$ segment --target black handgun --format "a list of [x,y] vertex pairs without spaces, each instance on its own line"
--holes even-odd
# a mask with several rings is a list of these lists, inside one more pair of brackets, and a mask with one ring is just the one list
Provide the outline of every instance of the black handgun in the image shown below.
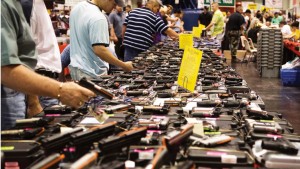
[[226,77],[226,80],[230,81],[234,81],[241,82],[243,81],[243,79],[239,77]]
[[235,81],[225,80],[225,85],[237,86],[241,86],[242,84],[243,83],[239,81]]
[[99,147],[102,152],[107,153],[114,151],[112,150],[120,151],[122,147],[126,147],[140,142],[141,138],[146,136],[147,128],[145,127],[141,127],[139,128],[138,128],[127,131],[121,133],[116,136],[108,137],[110,138],[103,139],[100,141],[99,142]]
[[238,108],[236,107],[241,108],[245,107],[250,103],[246,101],[232,100],[228,100],[223,102],[224,106],[224,107],[229,108]]
[[166,105],[162,106],[144,106],[143,109],[143,114],[167,114],[169,112],[170,106]]
[[24,119],[20,119],[16,120],[16,126],[14,127],[19,128],[29,128],[40,127],[44,127],[48,125],[48,124],[54,120],[54,117],[44,117],[42,118],[36,118]]
[[166,130],[168,126],[170,119],[169,117],[161,116],[153,116],[149,119],[151,120],[147,120],[139,119],[138,125],[141,126],[148,127],[146,128],[153,129]]
[[292,143],[283,137],[282,138],[278,138],[275,140],[263,140],[261,145],[263,149],[272,150],[280,152],[286,154],[293,155],[297,155],[299,151]]
[[200,107],[215,107],[220,104],[221,104],[221,103],[214,101],[207,100],[203,101],[197,102],[197,106]]
[[139,90],[135,91],[126,91],[126,95],[129,96],[138,96],[147,95],[150,93],[146,90]]
[[112,98],[113,100],[114,94],[109,91],[99,86],[92,82],[93,81],[87,80],[85,77],[81,79],[78,83],[79,85],[88,89],[92,91],[97,95],[99,95],[103,97],[111,100]]
[[106,113],[111,114],[112,114],[117,111],[128,110],[129,106],[129,105],[124,104],[120,104],[120,105],[111,106],[107,108],[104,109]]
[[44,109],[44,113],[47,114],[67,114],[71,113],[72,109],[73,108],[63,105],[56,105],[49,107],[45,107]]
[[247,109],[247,112],[248,116],[253,117],[251,118],[255,118],[255,117],[260,119],[269,120],[273,120],[274,116],[267,113],[269,112],[265,111],[261,110],[263,111],[261,111],[249,109]]
[[157,95],[158,98],[170,98],[175,96],[176,94],[172,92],[158,92]]
[[117,122],[109,122],[111,123],[106,123],[102,125],[97,126],[89,129],[89,130],[76,133],[72,134],[71,137],[71,141],[72,145],[81,145],[88,144],[101,139],[107,137],[113,133],[115,129]]
[[43,133],[45,129],[41,127],[37,128],[29,129],[11,130],[2,130],[1,133],[1,139],[7,140],[12,139],[32,139],[37,136]]
[[56,134],[52,136],[45,138],[41,139],[40,143],[41,143],[43,148],[44,148],[46,152],[53,152],[55,150],[60,150],[66,146],[71,140],[71,135],[75,133],[83,131],[83,128],[76,128],[68,132],[61,134]]

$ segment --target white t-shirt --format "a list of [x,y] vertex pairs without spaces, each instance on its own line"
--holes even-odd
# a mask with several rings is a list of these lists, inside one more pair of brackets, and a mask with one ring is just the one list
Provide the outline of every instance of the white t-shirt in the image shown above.
[[291,29],[289,25],[284,25],[281,29],[281,31],[284,37],[285,36],[293,34],[292,33]]
[[35,41],[37,53],[38,54],[37,61],[36,69],[43,68],[49,71],[60,73],[62,70],[60,53],[57,40],[54,31],[51,20],[43,0],[34,0],[31,16],[30,23],[30,25],[34,41]]

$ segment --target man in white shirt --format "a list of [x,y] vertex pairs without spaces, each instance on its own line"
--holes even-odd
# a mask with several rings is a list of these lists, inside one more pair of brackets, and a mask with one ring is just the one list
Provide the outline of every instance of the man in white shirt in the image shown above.
[[[51,20],[43,0],[21,0],[22,7],[26,18],[27,22],[29,21],[30,28],[32,33],[33,39],[36,45],[37,57],[37,64],[35,68],[35,71],[40,74],[49,77],[53,79],[57,79],[59,74],[62,70],[61,62],[60,53],[57,40],[54,31]],[[43,107],[54,105],[56,105],[60,102],[56,99],[54,99],[47,97],[40,97],[40,104],[38,96],[29,95],[28,98],[28,112],[29,116],[39,113],[43,110],[42,106]]]
[[292,34],[291,28],[287,23],[286,21],[281,21],[279,26],[280,26],[282,34],[283,34],[283,38],[284,38]]

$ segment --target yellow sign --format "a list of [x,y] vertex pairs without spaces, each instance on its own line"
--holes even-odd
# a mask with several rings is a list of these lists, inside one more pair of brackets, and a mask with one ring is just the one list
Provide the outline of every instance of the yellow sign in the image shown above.
[[267,10],[265,11],[268,12],[274,8],[272,8],[266,7],[262,5],[261,8],[261,13],[263,10]]
[[202,31],[200,28],[201,27],[193,27],[193,32],[192,30],[193,36],[193,37],[200,38],[201,37]]
[[205,27],[205,25],[200,24],[199,27],[201,30],[202,31]]
[[181,49],[185,49],[185,47],[193,47],[193,34],[180,34],[179,37],[179,48]]
[[256,10],[257,8],[257,4],[248,4],[248,9],[252,10]]
[[179,73],[178,78],[178,85],[192,92],[193,91],[194,91],[197,80],[199,70],[201,62],[203,52],[192,47],[187,47],[184,52],[183,58],[181,64]]

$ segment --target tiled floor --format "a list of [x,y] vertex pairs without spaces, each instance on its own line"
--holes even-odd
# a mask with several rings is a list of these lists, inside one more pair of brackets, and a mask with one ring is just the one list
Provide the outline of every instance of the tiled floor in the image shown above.
[[300,133],[300,87],[285,87],[281,84],[281,80],[278,78],[263,78],[259,77],[259,74],[256,69],[254,63],[250,63],[246,64],[245,63],[241,64],[233,64],[232,67],[236,69],[236,70],[246,81],[251,89],[257,92],[257,94],[261,96],[266,106],[266,110],[273,111],[277,111],[283,114],[283,117],[287,119],[293,126],[295,132]]

